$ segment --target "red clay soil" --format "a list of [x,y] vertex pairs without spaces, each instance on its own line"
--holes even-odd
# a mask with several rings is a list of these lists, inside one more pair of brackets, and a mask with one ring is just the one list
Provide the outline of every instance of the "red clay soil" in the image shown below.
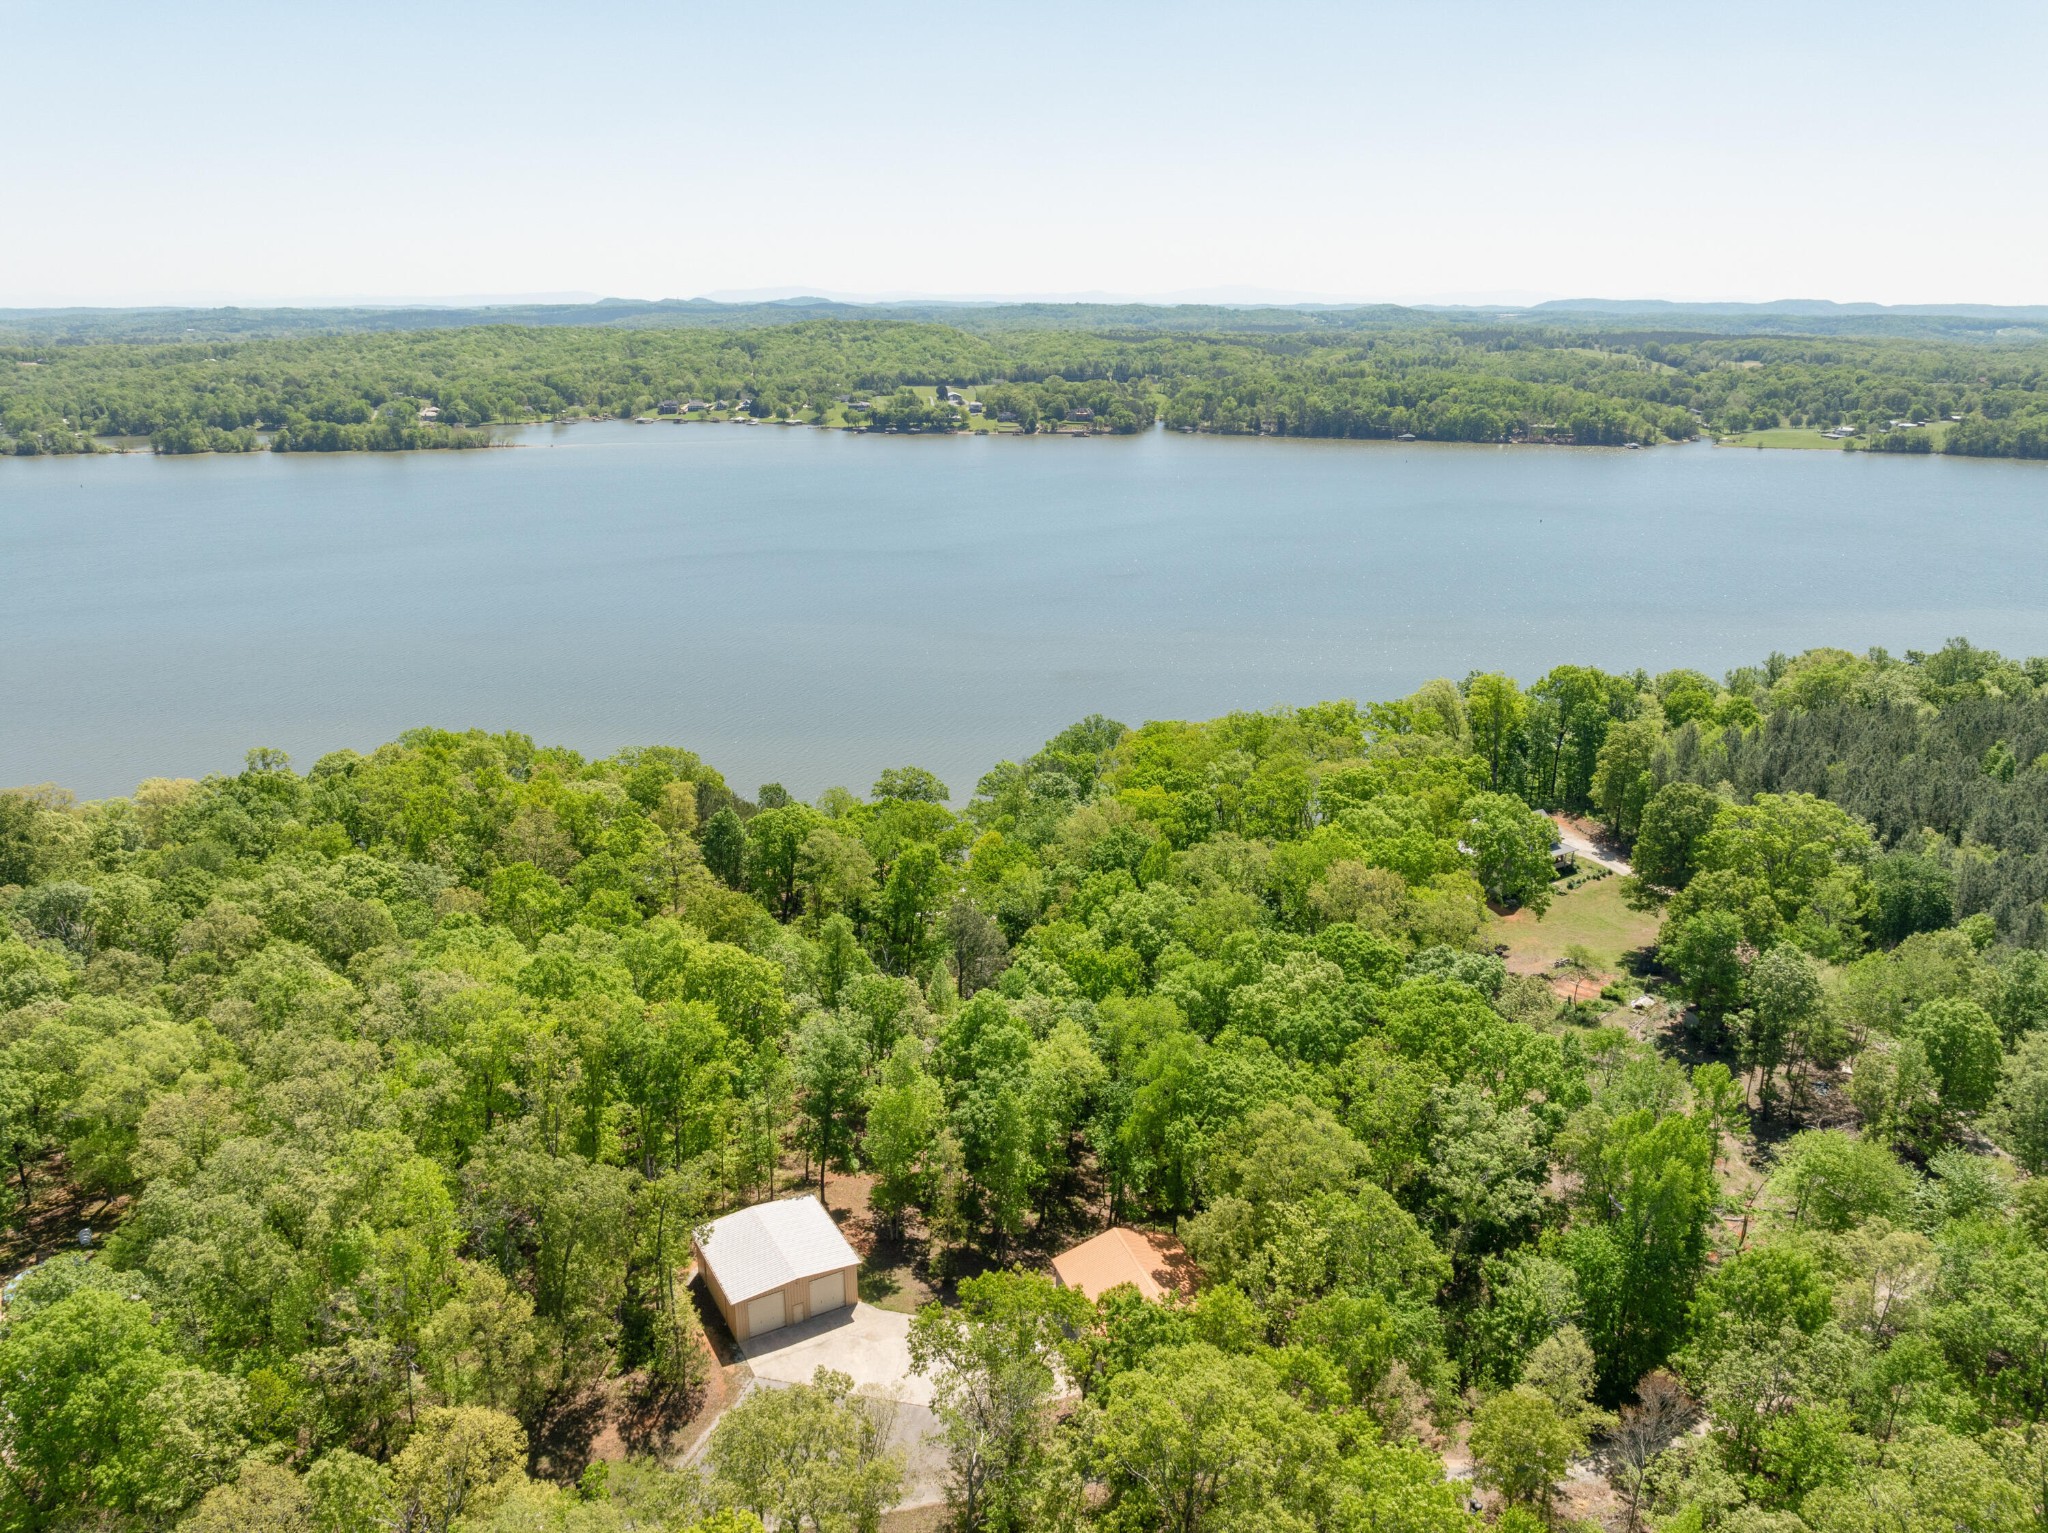
[[705,1381],[698,1391],[680,1403],[647,1395],[645,1374],[636,1373],[606,1380],[599,1387],[605,1398],[600,1427],[590,1441],[586,1454],[590,1460],[620,1461],[649,1455],[671,1462],[687,1454],[731,1402],[737,1388],[739,1367],[721,1363],[716,1346],[708,1333],[699,1338],[706,1369]]
[[109,1199],[86,1195],[68,1180],[68,1168],[61,1153],[47,1157],[31,1168],[30,1182],[33,1200],[26,1210],[19,1209],[19,1181],[10,1178],[0,1198],[14,1214],[0,1231],[0,1280],[14,1275],[31,1265],[61,1253],[85,1249],[78,1240],[81,1229],[91,1229],[96,1250],[127,1214],[131,1200],[125,1195]]
[[879,1524],[883,1533],[937,1533],[946,1526],[950,1509],[944,1503],[901,1509],[883,1514]]

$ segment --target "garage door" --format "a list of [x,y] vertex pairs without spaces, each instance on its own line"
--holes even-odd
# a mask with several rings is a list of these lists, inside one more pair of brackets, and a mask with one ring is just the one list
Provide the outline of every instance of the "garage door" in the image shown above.
[[753,1300],[747,1305],[749,1334],[756,1335],[781,1327],[785,1322],[784,1294],[779,1290]]
[[828,1276],[813,1279],[809,1287],[809,1311],[814,1315],[840,1307],[846,1302],[843,1283],[843,1273],[834,1273]]

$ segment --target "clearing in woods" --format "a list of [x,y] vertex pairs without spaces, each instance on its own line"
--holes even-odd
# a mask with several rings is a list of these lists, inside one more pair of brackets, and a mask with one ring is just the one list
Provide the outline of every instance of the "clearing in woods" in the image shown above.
[[1653,944],[1657,930],[1657,917],[1630,909],[1622,900],[1620,876],[1610,876],[1568,891],[1558,885],[1550,908],[1540,919],[1524,909],[1505,916],[1490,915],[1481,934],[1482,942],[1507,946],[1509,969],[1522,974],[1548,970],[1574,944],[1590,949],[1604,972],[1615,976],[1627,970],[1626,955]]
[[1842,450],[1842,439],[1825,437],[1818,429],[1800,428],[1767,428],[1720,437],[1718,445],[1735,447]]

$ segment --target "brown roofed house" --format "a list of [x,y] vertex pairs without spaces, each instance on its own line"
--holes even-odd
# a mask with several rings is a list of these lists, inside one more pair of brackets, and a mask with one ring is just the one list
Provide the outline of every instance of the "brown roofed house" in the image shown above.
[[1056,1281],[1063,1287],[1078,1290],[1092,1301],[1118,1285],[1131,1284],[1150,1302],[1193,1289],[1194,1270],[1182,1246],[1174,1237],[1117,1226],[1056,1256],[1051,1263]]

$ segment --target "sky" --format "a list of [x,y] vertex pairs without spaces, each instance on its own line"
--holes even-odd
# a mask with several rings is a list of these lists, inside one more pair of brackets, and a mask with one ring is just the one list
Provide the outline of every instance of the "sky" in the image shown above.
[[811,292],[853,296],[1041,296],[1499,303],[1575,296],[1988,303],[2048,303],[2048,91],[2040,88],[2048,9],[2037,0],[1985,0],[1953,18],[1922,4],[1492,4],[969,6],[393,4],[67,3],[0,0],[8,83],[0,92],[0,306],[263,303]]

